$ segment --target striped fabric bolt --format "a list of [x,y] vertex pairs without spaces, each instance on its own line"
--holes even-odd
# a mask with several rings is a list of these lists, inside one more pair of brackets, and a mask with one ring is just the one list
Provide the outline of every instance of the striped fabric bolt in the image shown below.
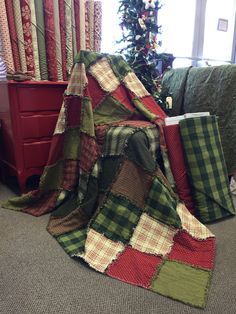
[[53,9],[54,15],[54,20],[55,34],[56,52],[57,71],[58,79],[59,81],[63,80],[62,69],[62,60],[61,45],[60,28],[59,9],[59,5],[58,0],[53,0],[54,10]]
[[33,53],[34,57],[35,73],[35,78],[37,81],[41,80],[40,69],[39,58],[39,54],[38,47],[39,47],[37,35],[36,14],[35,1],[33,0],[29,0],[29,4],[31,12],[31,19],[32,37]]
[[35,0],[35,8],[36,18],[37,28],[36,26],[37,33],[38,47],[39,59],[40,75],[42,80],[48,80],[48,76],[47,61],[46,53],[45,34],[45,28],[43,10],[43,0]]
[[11,1],[5,1],[9,28],[11,43],[12,50],[14,62],[15,70],[17,71],[21,71],[20,57],[19,53],[18,40],[17,36],[16,23],[15,21],[13,12],[14,12],[13,2]]
[[5,1],[4,0],[0,0],[1,13],[0,16],[0,31],[1,35],[2,51],[3,55],[2,57],[6,64],[7,68],[8,71],[13,72],[14,72],[15,68],[14,63],[12,52],[12,50],[10,36],[8,23],[7,14],[5,3]]
[[73,64],[73,44],[72,31],[72,27],[71,12],[72,0],[65,0],[65,20],[66,38],[66,52],[67,60],[66,64],[67,72],[70,74]]

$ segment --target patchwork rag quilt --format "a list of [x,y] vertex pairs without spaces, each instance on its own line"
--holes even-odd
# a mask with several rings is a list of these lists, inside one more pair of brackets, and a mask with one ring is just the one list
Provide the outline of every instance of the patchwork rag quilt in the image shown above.
[[[165,115],[123,59],[117,56],[81,51],[77,57],[64,99],[52,141],[47,165],[41,178],[39,188],[20,197],[6,201],[4,207],[38,216],[51,212],[47,229],[55,238],[68,255],[76,259],[81,258],[97,271],[109,276],[200,308],[205,307],[215,256],[215,237],[207,228],[192,215],[173,190],[166,176],[168,167],[166,156],[166,149],[162,126]],[[217,218],[224,217],[224,211],[217,214]]]

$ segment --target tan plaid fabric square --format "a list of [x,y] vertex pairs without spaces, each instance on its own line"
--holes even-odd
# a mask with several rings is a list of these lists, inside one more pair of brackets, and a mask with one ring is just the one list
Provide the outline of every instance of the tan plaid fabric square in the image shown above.
[[111,92],[115,90],[120,84],[119,80],[117,78],[112,70],[110,63],[108,62],[106,58],[102,58],[89,68],[89,72],[93,75],[100,85],[102,89],[108,92]]
[[65,93],[68,95],[72,95],[83,96],[83,92],[88,83],[88,78],[87,80],[85,65],[82,63],[76,63],[73,68],[72,71],[71,76],[67,89]]
[[146,89],[137,77],[135,73],[131,72],[129,72],[125,77],[123,81],[124,81],[125,86],[131,91],[138,97],[142,97],[150,95]]
[[63,102],[58,118],[56,126],[54,131],[54,135],[59,134],[61,134],[65,132],[65,125],[66,127],[65,118],[65,109],[64,102]]
[[130,241],[132,247],[142,252],[154,254],[159,255],[164,255],[168,254],[171,250],[173,243],[173,238],[175,234],[176,234],[178,230],[170,227],[161,223],[144,213],[141,215],[140,220],[137,226],[134,231],[133,235]]
[[183,229],[184,229],[192,236],[197,239],[205,239],[210,237],[214,237],[214,235],[200,222],[189,212],[185,205],[179,203],[177,207],[177,211],[181,220]]
[[120,243],[112,241],[113,240],[108,239],[103,235],[99,233],[92,229],[90,229],[88,233],[85,245],[85,252],[83,257],[88,264],[92,267],[98,271],[103,272],[105,271],[107,267],[111,264],[113,260],[115,260],[117,256],[120,252],[124,250],[124,245]]

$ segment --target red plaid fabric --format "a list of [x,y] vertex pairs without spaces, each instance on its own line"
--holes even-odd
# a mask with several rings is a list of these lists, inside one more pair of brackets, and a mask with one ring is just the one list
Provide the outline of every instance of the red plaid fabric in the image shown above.
[[95,139],[91,137],[84,133],[81,133],[81,145],[80,162],[79,164],[81,169],[85,171],[86,172],[90,172],[97,159],[99,155],[100,151]]
[[52,141],[50,147],[49,158],[48,156],[47,166],[55,164],[58,161],[62,158],[63,154],[64,136],[64,134],[57,134],[52,137]]
[[159,118],[164,119],[166,116],[165,112],[162,110],[160,106],[156,103],[152,97],[148,96],[141,98],[140,100],[149,111],[154,114],[158,116]]
[[80,125],[81,117],[82,100],[78,97],[68,96],[64,98],[64,104],[65,108],[66,116],[67,127],[75,127]]
[[99,145],[103,145],[109,125],[98,125],[100,126],[96,126],[95,131],[96,136],[96,140]]
[[187,174],[187,170],[184,153],[183,146],[181,138],[179,125],[171,125],[163,127],[165,139],[167,147],[168,155],[169,160],[171,169],[176,185],[177,192],[179,197],[181,201],[185,203],[186,206],[191,213],[194,213],[194,203],[192,197],[190,185]]
[[22,210],[23,212],[28,213],[34,216],[38,216],[37,217],[50,212],[54,209],[57,199],[59,195],[60,191],[51,191],[49,192],[44,194],[44,197],[39,200],[36,204],[26,208]]
[[64,172],[64,180],[62,186],[62,188],[66,190],[70,190],[74,188],[77,182],[79,174],[79,162],[75,160],[67,160],[65,161]]
[[115,242],[107,238],[103,235],[99,233],[92,229],[90,229],[88,233],[87,238],[85,244],[85,252],[82,256],[87,263],[93,268],[103,273],[106,269],[112,262],[117,256],[120,252],[124,250],[124,245],[118,242]]
[[127,90],[124,85],[122,85],[122,84],[118,86],[116,90],[111,93],[111,97],[112,96],[115,98],[124,106],[133,113],[135,111],[135,107],[133,105],[129,96],[129,94]]
[[92,105],[93,109],[97,107],[105,97],[107,94],[100,86],[97,80],[91,75],[87,73],[87,77],[88,81],[89,91],[87,91],[87,95],[85,96],[91,97],[92,101]]
[[162,262],[162,258],[148,254],[142,253],[134,249],[127,247],[124,252],[122,252],[119,256],[109,267],[106,273],[110,276],[128,283],[140,286],[145,288],[149,288],[153,277],[158,267]]
[[193,238],[185,231],[180,231],[174,238],[174,244],[170,253],[167,257],[171,260],[174,260],[186,263],[191,265],[200,267],[208,269],[213,269],[214,264],[215,252],[215,238],[209,238],[206,240],[197,240]]

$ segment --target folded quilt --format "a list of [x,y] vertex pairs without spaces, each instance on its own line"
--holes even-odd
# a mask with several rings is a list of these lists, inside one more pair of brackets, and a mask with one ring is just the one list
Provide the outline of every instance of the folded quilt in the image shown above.
[[188,173],[190,178],[192,193],[196,206],[195,215],[203,222],[210,222],[225,217],[235,215],[235,210],[229,187],[229,183],[225,161],[220,138],[217,120],[216,116],[208,116],[204,117],[183,119],[179,122],[182,139],[188,166]]
[[215,256],[215,236],[191,214],[173,191],[160,166],[165,147],[162,126],[165,115],[121,57],[81,51],[76,60],[62,106],[52,141],[48,162],[40,181],[39,189],[5,203],[4,207],[28,213],[38,216],[52,211],[47,228],[70,257],[81,258],[97,271],[131,284],[136,285],[200,308],[205,307]]

